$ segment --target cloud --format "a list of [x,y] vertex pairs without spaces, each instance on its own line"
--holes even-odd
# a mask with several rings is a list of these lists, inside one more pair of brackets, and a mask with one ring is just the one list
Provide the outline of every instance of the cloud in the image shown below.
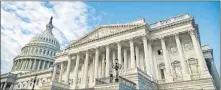
[[53,29],[53,33],[58,40],[61,45],[62,49],[63,48],[68,45],[68,43],[72,40],[73,40],[77,39],[81,37],[93,28],[99,24],[103,17],[103,13],[101,13],[97,11],[92,7],[88,5],[83,2],[61,2],[57,1],[51,2],[27,1],[23,1],[9,2],[4,1],[2,2],[1,3],[1,47],[2,45],[1,54],[1,58],[2,62],[1,63],[2,67],[1,69],[2,73],[5,73],[11,70],[13,59],[16,55],[20,54],[21,51],[20,51],[22,47],[28,43],[31,39],[31,38],[45,30],[46,26],[46,25],[49,21],[50,17],[53,16],[53,25],[56,27]]

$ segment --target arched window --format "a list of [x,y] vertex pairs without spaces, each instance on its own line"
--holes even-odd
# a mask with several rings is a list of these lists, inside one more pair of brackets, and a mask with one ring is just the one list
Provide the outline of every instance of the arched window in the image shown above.
[[165,64],[164,63],[160,63],[158,66],[158,68],[160,75],[161,79],[163,79],[164,81],[165,77]]
[[34,53],[34,49],[36,48],[32,48],[32,53]]
[[52,56],[53,51],[52,53],[51,51],[50,56]]
[[41,55],[42,50],[41,48],[39,52]]
[[179,61],[176,61],[172,62],[172,64],[173,72],[176,78],[176,80],[180,80],[178,81],[182,80],[182,76],[181,67],[179,66],[181,66]]
[[47,51],[47,55],[49,55],[49,51]]
[[36,54],[38,51],[38,49],[36,49],[35,52]]
[[44,50],[43,53],[44,55],[46,52],[46,50]]
[[198,60],[194,58],[189,58],[188,61],[188,63],[190,67],[190,71],[192,75],[198,75],[199,73],[199,69]]

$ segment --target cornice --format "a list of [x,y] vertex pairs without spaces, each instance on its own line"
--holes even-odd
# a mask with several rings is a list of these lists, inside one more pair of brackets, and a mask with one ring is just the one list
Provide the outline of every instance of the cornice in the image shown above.
[[22,78],[27,77],[33,76],[40,75],[47,73],[49,73],[53,72],[53,69],[51,68],[44,70],[33,71],[35,72],[32,71],[24,73],[19,74],[17,78],[18,79]]
[[28,47],[44,47],[49,48],[55,50],[59,50],[60,48],[54,45],[46,43],[30,43],[26,44],[24,47],[23,46],[21,50]]
[[14,60],[15,61],[19,59],[24,59],[25,58],[30,59],[34,59],[34,58],[38,59],[42,59],[42,58],[47,61],[51,61],[49,60],[54,61],[54,58],[50,58],[42,56],[34,55],[29,56],[31,55],[24,56],[21,56],[19,55],[15,57]]

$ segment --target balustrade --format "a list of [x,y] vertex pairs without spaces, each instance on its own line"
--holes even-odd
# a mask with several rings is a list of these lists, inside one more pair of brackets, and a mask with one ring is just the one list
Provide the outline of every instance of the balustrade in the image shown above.
[[134,82],[130,81],[129,80],[124,78],[120,76],[119,77],[119,82],[117,82],[113,79],[116,77],[111,78],[109,77],[100,78],[96,79],[95,85],[96,83],[96,85],[107,84],[116,83],[120,83],[127,86],[134,88],[136,88],[136,84]]

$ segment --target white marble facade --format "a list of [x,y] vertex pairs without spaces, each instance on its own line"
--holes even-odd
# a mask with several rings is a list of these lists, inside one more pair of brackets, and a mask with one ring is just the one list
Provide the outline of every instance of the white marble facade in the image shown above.
[[[212,49],[207,45],[201,46],[198,25],[194,23],[194,18],[186,14],[178,16],[154,23],[155,24],[149,24],[143,19],[138,20],[124,24],[103,25],[98,27],[78,40],[74,40],[63,50],[58,51],[55,56],[55,60],[52,68],[43,71],[37,74],[46,76],[48,84],[43,84],[35,88],[42,89],[51,85],[58,86],[62,88],[75,89],[93,88],[106,89],[116,88],[113,84],[103,85],[95,85],[96,79],[107,77],[110,77],[110,74],[116,75],[115,69],[113,71],[112,65],[118,58],[118,63],[122,65],[122,67],[119,72],[120,76],[121,76],[136,84],[136,89],[219,89],[219,81],[220,79],[213,61]],[[15,82],[19,83],[25,79],[20,78]],[[53,48],[54,52],[58,50],[60,46],[57,46],[57,48]],[[13,68],[12,71],[20,70],[20,68]],[[20,88],[15,86],[17,90]],[[30,74],[28,78],[32,77]]]
[[[217,88],[214,86],[212,77],[208,69],[205,57],[202,50],[200,42],[198,27],[194,22],[194,18],[189,16],[187,13],[182,15],[152,24],[147,24],[144,19],[139,20],[132,22],[124,24],[103,25],[95,29],[91,32],[78,40],[73,41],[68,45],[66,49],[60,51],[56,54],[55,61],[54,65],[55,65],[54,71],[56,71],[59,67],[60,71],[56,78],[55,72],[54,72],[52,80],[61,83],[69,85],[74,89],[87,88],[93,88],[95,84],[95,78],[109,77],[111,73],[115,73],[112,67],[112,63],[115,63],[115,59],[118,59],[119,62],[123,67],[120,72],[120,76],[127,77],[129,70],[134,68],[138,68],[144,72],[151,77],[151,81],[155,82],[159,84],[158,88],[163,89],[171,89],[174,87],[165,87],[164,84],[171,83],[196,80],[199,79],[204,79],[209,82],[207,85],[201,86],[194,85],[185,87],[185,85],[178,88],[200,88],[213,89]],[[142,89],[139,85],[139,82],[134,81],[137,85],[137,89]]]

